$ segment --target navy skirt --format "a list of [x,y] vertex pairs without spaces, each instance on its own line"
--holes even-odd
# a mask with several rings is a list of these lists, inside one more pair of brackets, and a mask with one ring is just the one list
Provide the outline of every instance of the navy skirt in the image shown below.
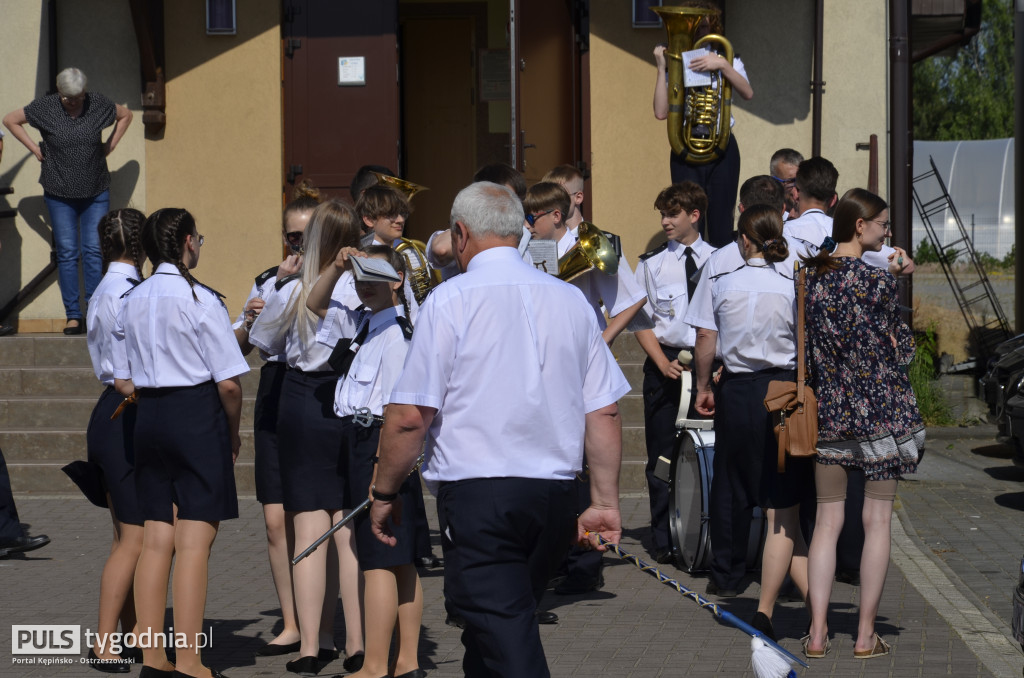
[[[394,547],[382,543],[372,533],[368,510],[364,511],[354,519],[358,560],[361,570],[381,569],[413,563],[416,555],[416,532],[418,520],[418,506],[422,506],[422,497],[416,502],[416,494],[423,492],[417,483],[419,474],[411,474],[402,484],[399,491],[402,509],[401,525],[397,525],[389,518],[390,529],[398,541]],[[343,436],[345,453],[349,461],[350,477],[350,494],[357,504],[368,496],[374,469],[380,434],[380,423],[365,428],[352,423],[350,418],[346,417]]]
[[716,412],[714,422],[716,454],[728,454],[730,459],[747,496],[753,498],[759,507],[780,509],[795,506],[806,498],[815,496],[814,457],[786,459],[786,472],[777,473],[777,443],[774,435],[771,416],[763,402],[771,380],[795,381],[795,370],[772,369],[749,373],[724,373],[718,391],[715,396]]
[[134,438],[136,457],[136,487],[144,519],[166,522],[173,522],[173,505],[177,506],[179,519],[215,522],[239,517],[228,423],[216,385],[211,381],[196,386],[140,389]]
[[87,430],[87,442],[88,460],[100,469],[104,486],[109,495],[111,507],[116,518],[124,524],[142,525],[144,520],[137,498],[135,482],[135,456],[133,439],[137,412],[135,405],[128,405],[116,420],[111,421],[111,416],[124,399],[112,386],[106,386],[91,414]]
[[255,484],[257,500],[264,504],[283,504],[283,497],[277,435],[280,394],[287,366],[284,362],[271,361],[263,364],[254,409]]
[[342,420],[334,414],[334,392],[338,376],[333,372],[306,372],[296,369],[288,369],[283,380],[278,415],[278,443],[284,510],[291,512],[351,508],[354,504],[349,500],[347,459],[342,453]]

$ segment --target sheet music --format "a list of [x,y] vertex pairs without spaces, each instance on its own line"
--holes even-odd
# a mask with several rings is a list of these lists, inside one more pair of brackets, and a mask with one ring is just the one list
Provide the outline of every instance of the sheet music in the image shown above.
[[700,49],[683,52],[681,55],[684,68],[684,84],[686,88],[711,86],[712,82],[711,76],[709,72],[698,72],[691,69],[689,64],[696,59],[708,55],[711,51],[710,47],[705,47]]

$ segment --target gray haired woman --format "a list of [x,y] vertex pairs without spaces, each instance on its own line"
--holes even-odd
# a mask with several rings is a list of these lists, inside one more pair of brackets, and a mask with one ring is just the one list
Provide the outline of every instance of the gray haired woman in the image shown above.
[[[77,67],[61,70],[56,79],[57,93],[43,96],[4,116],[3,123],[11,132],[41,163],[40,179],[53,230],[58,266],[58,280],[67,320],[64,334],[83,334],[85,326],[79,300],[78,262],[81,257],[84,275],[86,304],[102,277],[102,260],[97,229],[98,222],[109,210],[110,176],[105,158],[118,144],[132,120],[132,112],[101,94],[86,92],[87,78]],[[23,127],[26,123],[37,129],[43,139],[37,144]],[[102,131],[113,125],[114,129],[106,141],[102,141]]]

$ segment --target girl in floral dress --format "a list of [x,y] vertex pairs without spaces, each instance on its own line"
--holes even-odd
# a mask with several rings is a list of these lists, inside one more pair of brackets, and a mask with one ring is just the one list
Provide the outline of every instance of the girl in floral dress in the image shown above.
[[804,653],[811,658],[824,657],[830,649],[826,617],[836,562],[836,544],[843,525],[847,475],[852,472],[865,474],[863,522],[865,539],[861,563],[861,605],[854,654],[857,659],[888,655],[889,645],[876,634],[874,624],[889,561],[892,506],[899,477],[915,472],[926,434],[905,368],[914,356],[914,341],[909,329],[899,316],[896,280],[890,273],[862,262],[862,253],[879,250],[891,228],[886,202],[864,189],[851,189],[836,207],[833,225],[834,252],[823,251],[807,261],[806,332],[810,379],[818,399],[819,439],[815,474],[818,502],[816,525],[809,551],[809,599],[812,617],[810,632],[804,640]]

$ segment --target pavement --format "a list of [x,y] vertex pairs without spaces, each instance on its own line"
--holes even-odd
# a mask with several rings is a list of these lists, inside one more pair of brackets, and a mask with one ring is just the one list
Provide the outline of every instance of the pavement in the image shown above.
[[[995,426],[982,425],[965,428],[935,428],[928,431],[928,450],[917,475],[900,484],[894,508],[893,547],[876,629],[894,647],[891,655],[866,661],[852,657],[859,591],[848,584],[835,583],[829,617],[833,652],[796,673],[800,676],[922,676],[1016,677],[1022,674],[1024,655],[1010,633],[1012,598],[1024,550],[1024,469],[1013,466],[1010,447],[994,443]],[[553,676],[752,676],[750,638],[623,560],[607,554],[604,589],[586,595],[558,596],[549,592],[540,606],[558,613],[560,623],[539,628]],[[46,533],[54,540],[46,548],[0,561],[0,616],[6,624],[75,624],[95,629],[98,583],[110,540],[109,519],[81,496],[16,496],[20,514],[33,534]],[[267,564],[261,508],[253,497],[240,498],[240,518],[223,524],[213,549],[206,617],[213,641],[203,660],[232,678],[291,676],[283,667],[290,657],[254,658],[253,651],[274,636],[279,612]],[[438,678],[462,675],[459,631],[444,624],[441,570],[422,571],[425,604],[420,649],[421,666]],[[36,655],[37,664],[14,663],[11,635],[0,627],[0,676],[98,676],[75,655]],[[646,495],[623,496],[624,548],[646,558],[642,543],[649,509]],[[798,655],[807,617],[800,603],[780,603],[773,621],[783,647]],[[720,600],[721,607],[748,621],[756,609],[758,586],[754,578],[736,598]],[[707,581],[664,565],[665,573],[703,595]],[[435,546],[438,542],[433,499],[426,498]],[[340,659],[324,667],[321,676],[343,673]],[[339,608],[335,638],[344,638]],[[49,657],[68,664],[37,663]]]

